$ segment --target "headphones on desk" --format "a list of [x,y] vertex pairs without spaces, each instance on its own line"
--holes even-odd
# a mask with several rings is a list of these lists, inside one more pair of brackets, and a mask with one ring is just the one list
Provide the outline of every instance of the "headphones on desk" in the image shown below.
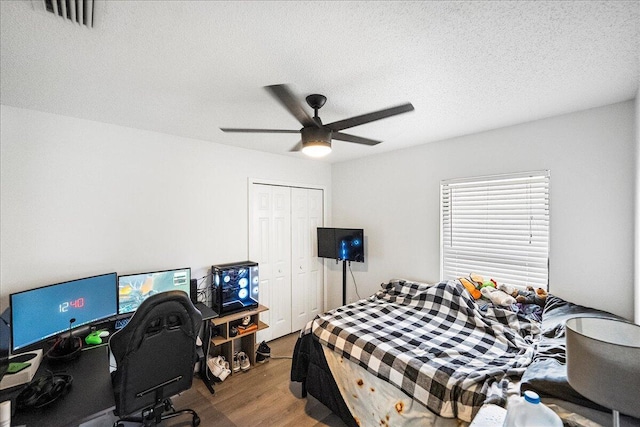
[[73,379],[71,375],[50,372],[50,375],[44,375],[30,382],[19,394],[16,399],[16,406],[17,410],[36,409],[42,408],[49,405],[67,393],[72,385]]
[[74,337],[72,331],[72,324],[77,320],[74,318],[69,319],[69,328],[68,337],[59,336],[50,349],[46,352],[45,357],[52,362],[67,362],[73,360],[79,356],[82,349],[82,339],[78,337]]
[[67,362],[75,359],[80,356],[80,353],[82,349],[82,339],[78,337],[67,337],[63,338],[58,338],[49,350],[46,352],[45,356],[49,361],[56,362]]

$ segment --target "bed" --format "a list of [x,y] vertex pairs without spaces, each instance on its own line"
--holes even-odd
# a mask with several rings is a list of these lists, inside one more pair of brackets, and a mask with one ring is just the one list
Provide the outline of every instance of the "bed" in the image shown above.
[[[349,426],[468,426],[483,405],[492,404],[504,407],[524,389],[532,389],[548,400],[569,425],[594,426],[593,419],[606,426],[611,414],[574,392],[567,383],[564,361],[564,323],[569,317],[586,313],[617,318],[614,315],[567,302],[550,294],[539,314],[519,304],[501,308],[483,300],[476,301],[457,279],[432,285],[404,280],[393,280],[382,285],[382,289],[370,297],[319,315],[302,330],[295,346],[290,380],[302,383],[303,396],[308,393],[326,405]],[[623,416],[622,425],[640,425],[640,420]]]

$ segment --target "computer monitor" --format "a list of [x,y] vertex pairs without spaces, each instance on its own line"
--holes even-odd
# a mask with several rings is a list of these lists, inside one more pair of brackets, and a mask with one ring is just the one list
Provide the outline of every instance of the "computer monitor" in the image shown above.
[[43,342],[52,337],[73,328],[89,324],[116,315],[117,311],[117,303],[116,286],[117,272],[106,274],[50,285],[16,293],[10,295],[11,317],[11,352],[16,353]]
[[118,276],[118,315],[132,314],[147,297],[158,293],[173,290],[181,290],[190,295],[190,280],[191,272],[190,268],[177,269]]

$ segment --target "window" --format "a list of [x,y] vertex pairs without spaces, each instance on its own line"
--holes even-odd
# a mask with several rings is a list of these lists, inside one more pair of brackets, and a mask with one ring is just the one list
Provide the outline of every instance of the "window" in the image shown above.
[[441,277],[446,280],[476,273],[501,283],[519,286],[548,287],[549,217],[549,171],[525,173],[441,181]]

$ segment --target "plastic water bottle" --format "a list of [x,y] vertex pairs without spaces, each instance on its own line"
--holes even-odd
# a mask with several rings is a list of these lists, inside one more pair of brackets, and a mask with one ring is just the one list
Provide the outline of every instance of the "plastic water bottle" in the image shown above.
[[559,416],[549,408],[540,402],[540,398],[538,394],[532,391],[525,391],[523,397],[516,401],[510,402],[507,408],[507,414],[504,422],[503,427],[562,427],[563,423]]

